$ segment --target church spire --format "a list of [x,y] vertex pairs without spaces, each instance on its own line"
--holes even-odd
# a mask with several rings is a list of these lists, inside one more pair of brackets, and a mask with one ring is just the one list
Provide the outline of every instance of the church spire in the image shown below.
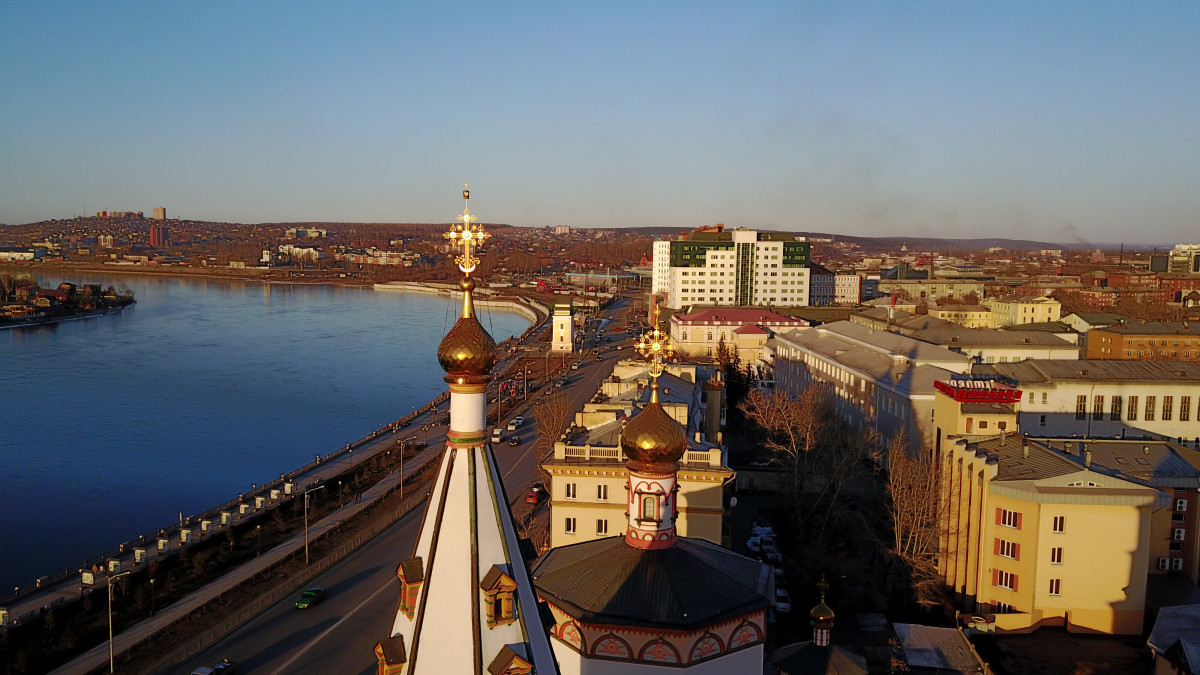
[[663,374],[663,358],[672,355],[671,339],[657,327],[657,314],[651,319],[656,326],[640,338],[636,347],[638,352],[650,358],[650,401],[623,429],[620,442],[627,459],[626,465],[629,471],[627,543],[637,548],[648,549],[670,548],[676,540],[677,480],[678,461],[684,454],[687,445],[685,430],[663,408],[660,401],[658,378]]

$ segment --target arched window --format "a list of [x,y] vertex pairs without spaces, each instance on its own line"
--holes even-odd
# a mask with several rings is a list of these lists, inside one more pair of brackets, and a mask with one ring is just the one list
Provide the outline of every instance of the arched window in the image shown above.
[[657,509],[657,499],[652,495],[647,495],[642,497],[642,519],[647,520],[658,520]]

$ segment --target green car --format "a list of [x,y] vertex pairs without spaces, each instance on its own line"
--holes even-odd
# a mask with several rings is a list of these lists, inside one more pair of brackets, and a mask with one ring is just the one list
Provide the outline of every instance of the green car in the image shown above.
[[321,601],[325,595],[325,589],[320,587],[314,587],[305,591],[296,603],[296,607],[300,609],[305,609]]

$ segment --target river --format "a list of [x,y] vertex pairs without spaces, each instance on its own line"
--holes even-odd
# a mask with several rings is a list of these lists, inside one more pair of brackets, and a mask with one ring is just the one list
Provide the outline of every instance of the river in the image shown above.
[[[109,284],[133,290],[138,303],[119,314],[38,327],[0,331],[0,588],[29,585],[39,576],[59,571],[132,539],[243,493],[412,411],[445,389],[435,349],[455,319],[459,304],[450,298],[323,285],[294,285],[134,275],[38,279],[51,288],[62,281]],[[498,341],[527,329],[529,322],[522,314],[480,309],[481,321]]]

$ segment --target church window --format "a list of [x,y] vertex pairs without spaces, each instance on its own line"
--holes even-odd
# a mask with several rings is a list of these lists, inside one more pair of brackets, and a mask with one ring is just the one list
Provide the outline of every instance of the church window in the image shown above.
[[641,512],[642,516],[641,520],[649,520],[656,521],[658,520],[657,509],[657,498],[652,495],[645,495],[642,499],[642,507]]
[[517,586],[514,580],[498,565],[493,565],[489,571],[480,582],[480,589],[484,596],[483,604],[487,613],[487,624],[489,628],[514,623],[516,616],[514,594]]

